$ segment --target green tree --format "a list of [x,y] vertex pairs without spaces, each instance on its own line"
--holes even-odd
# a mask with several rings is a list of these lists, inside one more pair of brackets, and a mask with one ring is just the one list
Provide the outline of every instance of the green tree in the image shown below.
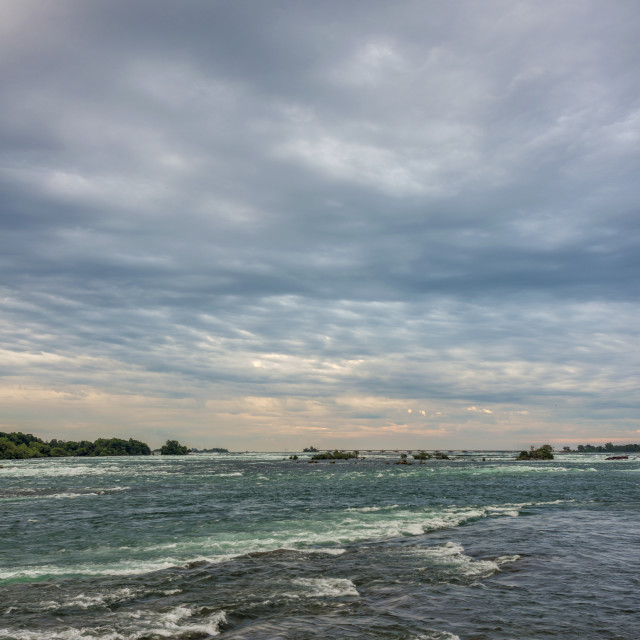
[[137,440],[130,438],[127,444],[127,450],[129,455],[151,455],[151,451],[149,446],[147,444]]
[[37,452],[34,452],[27,444],[23,443],[16,446],[16,457],[22,459],[28,459],[37,456]]
[[161,455],[187,455],[188,451],[188,447],[182,445],[176,440],[167,440],[165,445],[160,448]]
[[33,457],[48,457],[50,454],[50,448],[48,444],[42,442],[34,441],[29,444],[29,445],[32,450],[38,454]]
[[13,459],[17,457],[16,452],[17,446],[9,438],[5,437],[0,437],[0,458],[7,459]]

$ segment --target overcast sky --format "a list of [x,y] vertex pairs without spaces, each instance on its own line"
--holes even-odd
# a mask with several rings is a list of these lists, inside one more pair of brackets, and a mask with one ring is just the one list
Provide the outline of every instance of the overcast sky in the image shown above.
[[0,9],[0,431],[20,430],[48,438],[135,437],[156,446],[173,437],[190,446],[264,450],[304,447],[511,448],[546,443],[640,442],[640,5],[634,1],[329,1],[2,0]]

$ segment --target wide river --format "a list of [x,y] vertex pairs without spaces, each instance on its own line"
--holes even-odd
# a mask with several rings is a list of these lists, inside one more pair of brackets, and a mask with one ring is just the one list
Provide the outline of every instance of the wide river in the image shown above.
[[461,640],[500,639],[636,639],[640,637],[640,458],[632,453],[625,461],[605,461],[603,454],[560,454],[551,462],[515,462],[512,454],[471,452],[451,461],[429,460],[423,464],[397,465],[398,453],[367,455],[366,460],[308,463],[308,453],[289,461],[291,453],[203,454],[182,457],[76,458],[0,461],[0,638],[16,640],[100,640],[326,638]]

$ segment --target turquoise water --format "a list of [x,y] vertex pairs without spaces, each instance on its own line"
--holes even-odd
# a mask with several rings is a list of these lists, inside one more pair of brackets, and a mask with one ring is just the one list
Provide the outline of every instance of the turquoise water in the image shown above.
[[462,459],[396,466],[397,454],[378,455],[365,460],[310,464],[279,454],[205,455],[162,457],[4,461],[0,474],[0,638],[24,639],[281,638],[637,638],[633,625],[640,582],[640,458],[606,462],[603,455],[559,455],[554,462],[514,462],[508,454],[469,454]]

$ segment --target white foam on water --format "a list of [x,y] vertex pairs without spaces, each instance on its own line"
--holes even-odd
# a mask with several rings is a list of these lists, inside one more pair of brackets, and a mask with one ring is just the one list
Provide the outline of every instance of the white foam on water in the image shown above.
[[390,510],[399,508],[398,503],[393,505],[378,506],[360,507],[354,507],[346,509],[346,511],[351,512],[362,512],[364,513],[369,512],[375,512],[385,510]]
[[155,553],[169,550],[174,557],[182,557],[181,564],[202,560],[217,563],[244,554],[280,550],[300,550],[338,555],[344,553],[343,547],[326,547],[337,542],[344,544],[367,540],[375,540],[406,536],[420,535],[427,531],[453,527],[472,519],[489,516],[486,509],[473,508],[467,509],[448,509],[438,512],[413,511],[401,510],[395,507],[390,513],[372,511],[360,512],[347,511],[348,516],[340,518],[340,512],[334,514],[333,518],[317,522],[291,523],[286,527],[271,531],[265,531],[263,537],[257,537],[254,532],[246,532],[216,536],[209,536],[151,546],[137,551]]
[[122,473],[122,467],[116,464],[104,465],[86,463],[84,464],[77,464],[69,463],[69,458],[55,460],[64,462],[52,463],[44,463],[29,465],[22,465],[16,464],[4,467],[3,472],[9,472],[10,477],[33,478],[62,477],[93,476],[114,475]]
[[421,547],[414,550],[420,555],[428,557],[437,558],[456,556],[463,554],[464,550],[463,546],[460,543],[448,542],[443,545],[439,545],[431,547]]
[[495,559],[496,565],[501,566],[505,564],[509,564],[515,562],[520,559],[521,556],[517,554],[509,555],[501,556]]
[[302,595],[308,597],[329,597],[360,596],[354,583],[350,579],[336,578],[300,578],[292,581],[292,583],[303,588],[302,592],[295,595]]
[[272,524],[272,530],[227,532],[144,547],[131,547],[124,550],[124,554],[134,554],[138,557],[123,557],[123,548],[113,548],[114,562],[85,563],[69,566],[50,564],[0,568],[0,580],[34,580],[43,578],[79,575],[134,575],[178,567],[197,562],[221,563],[245,554],[283,550],[314,552],[339,555],[345,552],[343,545],[358,542],[421,535],[427,532],[455,527],[475,519],[508,515],[517,517],[520,506],[508,504],[485,507],[450,507],[438,510],[404,509],[395,505],[385,510],[337,511],[320,519]]
[[516,517],[520,515],[518,508],[513,508],[509,506],[490,506],[486,508],[491,515],[502,516]]
[[463,546],[457,543],[448,542],[443,545],[415,549],[414,554],[421,557],[428,558],[431,562],[431,566],[422,568],[424,570],[434,569],[445,574],[450,573],[453,578],[461,577],[480,578],[486,578],[500,571],[500,566],[517,560],[520,556],[502,556],[495,560],[476,560],[465,554]]
[[515,517],[519,515],[519,510],[520,510],[526,507],[537,506],[546,506],[574,502],[574,500],[559,500],[552,501],[527,502],[519,503],[508,503],[501,505],[491,505],[486,507],[486,508],[490,515],[502,515]]
[[180,606],[163,613],[152,611],[137,611],[126,614],[127,617],[135,621],[134,627],[135,631],[124,636],[128,640],[136,640],[140,638],[156,635],[163,637],[178,637],[188,634],[200,633],[212,636],[219,635],[221,626],[226,623],[226,616],[224,611],[217,612],[197,621],[190,621],[196,610],[186,606]]
[[107,495],[131,489],[128,487],[111,487],[109,488],[98,488],[90,490],[63,492],[51,494],[43,494],[28,496],[21,496],[22,498],[27,497],[30,499],[71,499]]
[[588,468],[573,467],[547,466],[547,463],[543,462],[538,465],[521,465],[505,467],[503,473],[519,472],[524,473],[573,473],[598,472],[598,469],[592,467]]
[[459,636],[448,632],[430,629],[426,633],[415,636],[414,640],[461,640]]
[[173,558],[164,558],[153,561],[142,561],[138,560],[122,561],[110,565],[100,564],[82,564],[69,566],[53,565],[36,565],[0,570],[0,580],[31,579],[53,576],[72,576],[83,575],[87,576],[100,575],[136,575],[183,565],[184,561]]
[[314,553],[318,553],[337,556],[341,555],[346,553],[346,549],[342,548],[319,548],[311,550]]
[[124,602],[136,597],[138,597],[145,593],[145,589],[120,588],[114,591],[91,595],[79,594],[67,600],[61,601],[47,601],[39,603],[40,608],[47,611],[68,608],[75,608],[86,609],[98,607],[108,607],[118,603]]
[[0,636],[17,640],[137,640],[150,637],[160,637],[173,638],[201,634],[211,636],[219,636],[221,626],[226,623],[226,614],[221,611],[198,620],[192,620],[194,613],[198,614],[198,610],[185,606],[179,606],[164,612],[143,610],[109,615],[104,621],[109,623],[108,631],[105,625],[98,628],[70,628],[45,633],[41,631],[0,629]]
[[552,461],[540,461],[537,463],[531,464],[519,463],[507,466],[501,465],[491,465],[487,464],[469,471],[473,476],[484,475],[501,475],[524,474],[540,474],[549,473],[553,474],[562,473],[577,473],[598,472],[598,469],[592,467],[588,468],[584,468],[579,466],[558,466]]
[[71,499],[76,498],[80,498],[92,496],[96,496],[101,495],[97,492],[87,492],[81,493],[67,492],[63,492],[63,493],[47,495],[45,496],[39,496],[39,498],[64,499],[70,498]]
[[119,633],[112,631],[107,632],[83,628],[76,628],[70,627],[66,629],[55,631],[46,630],[46,632],[41,631],[23,630],[4,629],[0,628],[0,637],[15,640],[127,640],[127,638]]
[[447,508],[440,511],[411,510],[397,509],[390,513],[381,514],[381,518],[371,518],[368,513],[363,513],[361,518],[346,518],[335,526],[333,536],[343,542],[350,542],[368,539],[372,540],[406,536],[413,536],[420,535],[426,532],[455,527],[470,520],[488,516],[485,508]]

